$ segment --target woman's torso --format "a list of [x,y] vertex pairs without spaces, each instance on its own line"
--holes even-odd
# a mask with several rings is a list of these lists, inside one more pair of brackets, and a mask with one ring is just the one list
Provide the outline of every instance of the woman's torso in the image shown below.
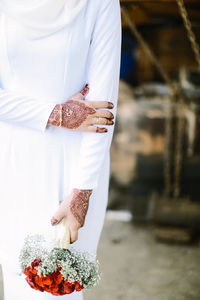
[[94,4],[89,0],[86,6],[77,19],[63,29],[43,38],[32,40],[27,38],[19,24],[2,13],[0,21],[0,39],[1,43],[0,52],[0,78],[2,86],[7,89],[20,92],[31,96],[49,98],[53,102],[58,103],[63,101],[83,87],[85,80],[86,64],[94,25],[98,9],[98,1]]
[[[44,38],[33,40],[27,39],[21,27],[13,20],[2,14],[0,17],[0,39],[1,43],[0,52],[0,87],[10,91],[34,97],[36,101],[41,98],[45,101],[59,103],[65,102],[68,98],[82,89],[87,81],[87,61],[90,48],[90,43],[100,1],[92,1],[88,0],[86,7],[75,21],[65,28]],[[46,164],[51,160],[63,161],[63,155],[70,155],[70,161],[71,165],[68,169],[71,173],[71,177],[77,175],[72,173],[72,165],[75,170],[78,159],[81,140],[81,133],[59,128],[54,126],[50,126],[43,132],[5,122],[0,121],[0,139],[4,141],[5,151],[9,157],[12,157],[13,162],[17,168],[29,163],[30,156],[35,157],[35,162],[42,168],[41,164],[44,161],[45,153],[47,158]]]

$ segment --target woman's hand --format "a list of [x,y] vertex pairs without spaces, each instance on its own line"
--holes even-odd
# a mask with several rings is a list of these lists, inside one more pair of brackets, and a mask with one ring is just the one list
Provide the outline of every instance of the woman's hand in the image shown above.
[[88,210],[89,202],[90,195],[92,194],[92,190],[85,190],[73,189],[69,196],[61,203],[58,209],[54,215],[51,220],[52,225],[55,225],[59,223],[63,218],[67,218],[67,220],[69,225],[70,233],[70,243],[71,243],[75,242],[78,238],[78,231],[80,227],[83,227],[85,220],[86,215]]
[[102,128],[94,125],[94,124],[103,125],[112,125],[114,124],[113,120],[114,116],[110,111],[106,110],[102,110],[102,108],[112,109],[114,106],[111,102],[105,101],[85,101],[83,100],[89,91],[89,86],[90,85],[86,84],[85,88],[80,92],[76,94],[71,98],[62,104],[62,111],[60,113],[60,106],[61,105],[57,104],[49,117],[48,124],[52,125],[59,126],[60,122],[60,114],[62,113],[62,122],[62,127],[73,130],[91,132],[95,132],[102,133],[107,132],[107,128]]

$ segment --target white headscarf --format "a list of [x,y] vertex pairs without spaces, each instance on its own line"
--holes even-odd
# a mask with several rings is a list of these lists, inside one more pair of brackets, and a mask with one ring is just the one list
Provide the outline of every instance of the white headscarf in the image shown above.
[[71,23],[79,14],[82,10],[86,4],[87,0],[0,0],[0,9],[5,12],[8,16],[16,20],[24,29],[30,38],[36,38],[44,36],[53,33]]

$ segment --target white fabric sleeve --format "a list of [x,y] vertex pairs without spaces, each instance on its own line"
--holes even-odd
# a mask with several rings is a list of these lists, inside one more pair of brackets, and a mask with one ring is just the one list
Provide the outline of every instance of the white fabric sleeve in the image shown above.
[[[97,101],[102,100],[114,102],[114,109],[111,110],[115,117],[118,99],[119,77],[121,58],[121,35],[122,37],[120,5],[119,0],[103,0],[101,3],[93,32],[90,48],[88,63],[87,78],[90,88],[89,94],[84,98],[88,101]],[[100,126],[103,127],[107,127],[108,131],[107,133],[94,133],[84,132],[82,139],[80,153],[79,167],[73,179],[73,186],[80,189],[94,189],[98,184],[98,178],[106,153],[109,152],[113,134],[114,126]]]
[[45,131],[49,117],[52,111],[56,104],[45,100],[23,95],[0,88],[0,121],[8,122],[33,129],[41,131]]

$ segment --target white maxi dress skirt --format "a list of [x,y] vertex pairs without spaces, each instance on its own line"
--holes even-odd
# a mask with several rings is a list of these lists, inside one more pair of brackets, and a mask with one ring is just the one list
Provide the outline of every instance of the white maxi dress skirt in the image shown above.
[[[108,195],[109,173],[109,150],[113,134],[113,127],[108,127],[108,133],[101,134],[95,133],[83,133],[53,126],[47,124],[49,116],[55,105],[64,102],[84,87],[87,81],[90,86],[90,92],[86,97],[85,101],[100,100],[112,101],[115,106],[112,112],[116,115],[119,79],[121,40],[121,21],[119,0],[88,0],[86,7],[78,19],[73,22],[70,27],[64,28],[51,35],[37,39],[28,39],[19,24],[0,11],[0,185],[0,262],[3,271],[4,293],[4,300],[50,300],[58,297],[47,293],[43,293],[31,289],[25,280],[25,275],[20,275],[18,257],[26,235],[37,233],[54,233],[50,220],[62,200],[69,194],[72,188],[93,189],[93,193],[91,197],[84,227],[80,228],[78,240],[72,245],[78,249],[92,253],[96,253],[98,244],[104,221]],[[82,300],[82,292],[74,292],[73,294],[62,296],[62,299]]]

